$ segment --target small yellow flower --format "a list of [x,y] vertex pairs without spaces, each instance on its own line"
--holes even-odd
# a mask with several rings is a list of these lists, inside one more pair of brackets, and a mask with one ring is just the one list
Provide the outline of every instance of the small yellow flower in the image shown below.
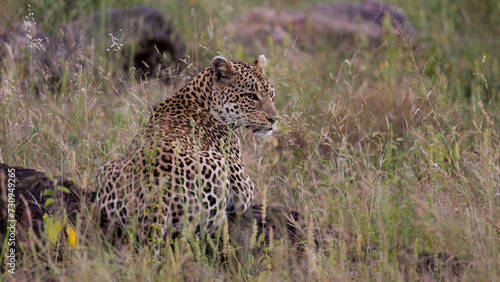
[[276,138],[273,138],[273,142],[272,143],[273,147],[276,147],[274,148],[278,147],[279,143],[278,138],[274,137]]
[[68,242],[71,246],[75,247],[76,243],[76,238],[77,236],[75,231],[72,227],[68,225],[66,228],[66,232],[68,237]]

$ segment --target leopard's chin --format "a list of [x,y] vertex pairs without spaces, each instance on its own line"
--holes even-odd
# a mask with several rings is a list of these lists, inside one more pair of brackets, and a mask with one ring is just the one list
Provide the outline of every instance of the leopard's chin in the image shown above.
[[268,136],[273,133],[273,128],[269,128],[255,127],[249,127],[253,133],[260,137],[264,137]]
[[270,135],[274,132],[273,131],[272,129],[265,129],[267,130],[263,130],[257,133],[256,134],[260,137],[265,137]]

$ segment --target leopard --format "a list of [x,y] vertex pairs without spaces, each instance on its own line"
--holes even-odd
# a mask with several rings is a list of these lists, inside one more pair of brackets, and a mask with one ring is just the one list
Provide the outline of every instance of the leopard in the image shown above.
[[240,132],[246,130],[260,136],[267,136],[275,130],[279,116],[275,106],[275,89],[265,75],[266,57],[262,54],[252,63],[227,59],[216,55],[209,66],[197,74],[179,90],[154,108],[145,127],[136,135],[124,156],[99,167],[97,176],[98,192],[97,201],[103,217],[124,227],[138,225],[142,231],[154,230],[157,238],[163,238],[173,232],[183,232],[187,229],[197,232],[201,230],[209,234],[220,228],[228,215],[243,212],[249,208],[255,193],[255,185],[245,170],[239,136]]

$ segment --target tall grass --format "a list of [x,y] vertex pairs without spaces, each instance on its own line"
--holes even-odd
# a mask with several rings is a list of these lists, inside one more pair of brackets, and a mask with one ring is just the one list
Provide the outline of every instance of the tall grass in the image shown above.
[[[135,246],[131,240],[116,245],[103,238],[93,206],[85,207],[78,222],[73,223],[77,234],[77,246],[70,245],[63,231],[55,244],[43,239],[26,246],[16,277],[5,274],[3,278],[89,280],[190,279],[293,280],[415,280],[432,277],[417,266],[423,253],[436,258],[432,279],[447,280],[497,281],[500,275],[500,153],[498,115],[500,93],[497,13],[500,7],[495,1],[428,1],[387,1],[403,7],[419,34],[417,44],[390,37],[376,51],[362,44],[345,53],[336,50],[334,46],[319,46],[318,52],[297,62],[284,55],[280,47],[269,50],[267,73],[278,91],[276,104],[281,116],[278,132],[270,137],[260,139],[240,131],[246,167],[258,188],[255,203],[262,203],[266,186],[266,204],[287,206],[300,212],[304,251],[298,255],[287,240],[255,238],[259,251],[253,249],[241,255],[239,246],[233,243],[226,248],[227,254],[209,252],[211,243],[186,236],[166,247],[158,265],[152,259],[153,251],[146,246]],[[71,87],[51,93],[29,93],[19,80],[21,67],[2,70],[0,121],[0,161],[12,165],[19,165],[73,178],[78,185],[93,187],[96,166],[123,155],[132,137],[144,126],[152,106],[176,91],[157,82],[116,81],[107,70],[119,68],[119,64],[102,67],[103,58],[96,58],[92,66],[67,75]],[[172,19],[188,44],[188,73],[193,74],[205,67],[218,52],[226,56],[251,61],[246,50],[239,54],[225,45],[223,26],[252,6],[268,2],[171,1],[164,3],[151,2]],[[77,3],[31,0],[37,22],[52,33],[61,21],[74,19],[82,11],[90,13],[102,7],[132,4],[137,1],[81,1]],[[437,258],[443,254],[457,258],[460,270],[448,269]],[[305,8],[301,1],[288,1],[271,4],[280,9]],[[19,18],[4,18],[9,21],[21,20],[27,5],[12,6]],[[76,152],[76,167],[72,167],[72,152]],[[88,45],[88,54],[101,54]],[[65,218],[63,210],[53,217]]]

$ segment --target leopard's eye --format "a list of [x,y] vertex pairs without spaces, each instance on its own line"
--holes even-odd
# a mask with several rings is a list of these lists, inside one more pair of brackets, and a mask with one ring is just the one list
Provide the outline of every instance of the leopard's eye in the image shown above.
[[270,93],[270,98],[273,99],[275,98],[275,93],[276,92],[272,91]]
[[248,98],[255,101],[259,101],[259,97],[255,94],[251,93],[247,93],[245,94],[247,97]]

